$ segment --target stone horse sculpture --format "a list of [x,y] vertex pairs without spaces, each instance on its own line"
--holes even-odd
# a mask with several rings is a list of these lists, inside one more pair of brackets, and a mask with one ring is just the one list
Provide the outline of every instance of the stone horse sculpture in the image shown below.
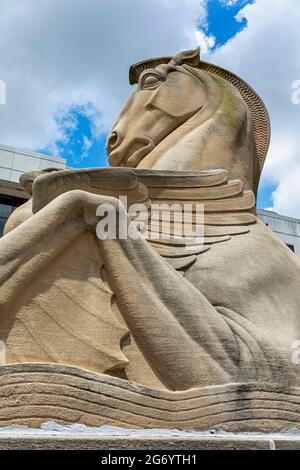
[[[130,68],[130,82],[137,85],[108,136],[107,149],[111,168],[49,172],[35,178],[31,203],[8,223],[7,233],[0,241],[1,278],[0,297],[0,333],[4,351],[0,375],[1,404],[0,423],[25,422],[36,426],[48,419],[97,425],[105,423],[136,427],[207,428],[218,425],[226,429],[271,430],[299,426],[299,366],[293,363],[293,348],[300,335],[299,260],[255,215],[255,196],[268,146],[270,129],[267,111],[257,94],[238,77],[216,66],[202,62],[197,50],[139,63]],[[204,205],[203,240],[173,236],[181,222],[174,218],[166,235],[161,213],[155,218],[151,217],[154,204],[176,204],[177,212],[188,202],[190,225],[197,225],[195,207],[200,202]],[[135,237],[97,238],[98,207],[108,203],[134,232]],[[139,232],[138,218],[129,209],[140,202],[149,210],[149,230],[145,238]],[[127,196],[128,209],[119,200],[120,196]]]

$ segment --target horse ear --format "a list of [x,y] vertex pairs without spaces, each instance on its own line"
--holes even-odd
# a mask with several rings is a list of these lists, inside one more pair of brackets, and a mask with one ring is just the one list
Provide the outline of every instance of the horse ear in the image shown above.
[[174,56],[171,61],[171,64],[178,66],[185,64],[194,67],[198,67],[200,63],[200,48],[198,47],[197,49],[185,51],[179,53]]

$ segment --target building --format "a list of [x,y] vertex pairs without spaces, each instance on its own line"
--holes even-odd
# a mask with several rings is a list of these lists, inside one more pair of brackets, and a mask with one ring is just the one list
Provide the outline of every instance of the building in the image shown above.
[[[29,196],[22,188],[19,183],[19,178],[21,174],[31,171],[36,171],[48,168],[55,168],[62,169],[66,168],[66,162],[64,159],[40,154],[5,146],[0,146],[0,237],[2,236],[5,223],[8,218],[15,208],[19,206],[27,200]],[[257,210],[258,214],[262,221],[292,250],[300,257],[300,220],[295,219],[277,214],[277,213],[265,210]]]
[[264,210],[258,210],[257,212],[261,220],[300,258],[300,220],[280,215],[275,212]]
[[5,146],[0,145],[0,236],[2,236],[4,226],[8,218],[15,208],[19,206],[29,198],[29,194],[22,189],[19,183],[19,178],[21,174],[31,171],[36,171],[54,167],[60,169],[66,168],[66,161],[63,159]]

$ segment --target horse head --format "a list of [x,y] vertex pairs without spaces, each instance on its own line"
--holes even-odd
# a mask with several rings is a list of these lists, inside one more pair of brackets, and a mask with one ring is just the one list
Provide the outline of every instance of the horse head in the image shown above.
[[131,68],[131,82],[137,81],[137,85],[112,128],[107,141],[107,149],[110,165],[163,170],[195,170],[211,168],[226,168],[230,177],[243,180],[246,188],[253,188],[253,177],[254,143],[250,111],[239,92],[233,85],[223,78],[200,68],[200,60],[199,49],[177,54],[167,62]]

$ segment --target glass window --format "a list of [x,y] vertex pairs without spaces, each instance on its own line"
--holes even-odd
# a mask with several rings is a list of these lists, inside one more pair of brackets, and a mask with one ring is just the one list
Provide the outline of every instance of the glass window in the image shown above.
[[10,205],[0,203],[0,217],[5,218],[7,218],[11,215],[12,211],[12,206]]
[[295,252],[294,245],[288,244],[287,243],[287,247],[293,251],[294,252]]
[[0,216],[0,238],[3,235],[4,227],[6,223],[7,219],[1,218]]
[[0,238],[3,234],[4,227],[5,225],[7,220],[14,210],[21,205],[26,202],[26,199],[10,196],[4,195],[0,195]]

